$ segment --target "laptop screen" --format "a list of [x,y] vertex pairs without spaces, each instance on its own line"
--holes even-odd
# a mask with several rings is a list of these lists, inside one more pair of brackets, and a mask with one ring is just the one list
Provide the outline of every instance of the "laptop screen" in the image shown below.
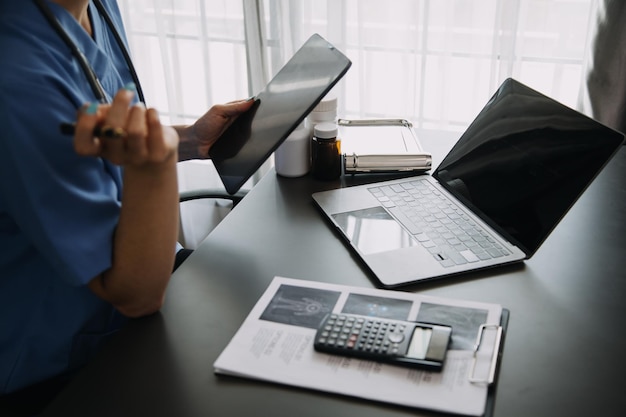
[[471,208],[489,224],[522,249],[529,257],[533,254],[622,143],[623,135],[543,95],[512,79],[507,79],[479,114],[436,170],[433,175],[446,189]]

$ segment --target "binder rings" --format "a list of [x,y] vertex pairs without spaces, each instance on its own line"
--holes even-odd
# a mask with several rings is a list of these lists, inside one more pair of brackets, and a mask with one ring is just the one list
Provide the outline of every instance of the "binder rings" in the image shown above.
[[424,151],[411,123],[404,119],[375,119],[361,120],[339,119],[338,123],[344,159],[344,173],[348,174],[365,173],[412,172],[421,172],[429,170],[432,164],[432,157],[430,153]]

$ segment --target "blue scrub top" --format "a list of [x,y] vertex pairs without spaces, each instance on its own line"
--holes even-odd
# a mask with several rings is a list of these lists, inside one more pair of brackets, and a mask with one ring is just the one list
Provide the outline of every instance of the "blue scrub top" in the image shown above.
[[[77,156],[73,149],[73,138],[59,133],[59,123],[76,120],[76,112],[84,103],[96,100],[84,74],[68,48],[31,0],[0,1],[0,223],[0,395],[78,368],[86,363],[108,334],[120,326],[122,319],[112,306],[95,296],[85,284],[111,266],[112,241],[120,210],[122,187],[121,169],[99,158]],[[87,57],[107,93],[111,96],[133,79],[112,34],[94,6],[90,4],[94,37],[90,37],[66,10],[50,2],[50,7],[66,31]],[[121,17],[115,0],[102,0],[123,36]]]

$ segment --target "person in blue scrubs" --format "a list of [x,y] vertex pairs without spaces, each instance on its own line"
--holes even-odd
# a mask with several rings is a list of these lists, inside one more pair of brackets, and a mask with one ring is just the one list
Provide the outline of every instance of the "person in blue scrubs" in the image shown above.
[[[251,107],[253,100],[243,100],[214,106],[192,126],[163,126],[156,111],[137,103],[136,85],[113,32],[91,0],[43,0],[69,38],[86,57],[110,103],[100,104],[86,76],[65,42],[42,13],[35,0],[0,0],[0,181],[0,404],[45,403],[72,373],[83,366],[127,317],[139,317],[155,313],[162,305],[175,260],[178,228],[177,161],[206,156],[209,148],[234,119]],[[125,44],[126,40],[119,11],[115,0],[100,0]],[[125,132],[122,138],[97,137],[93,134],[95,126],[107,126]],[[60,133],[61,122],[76,122],[74,136]]]

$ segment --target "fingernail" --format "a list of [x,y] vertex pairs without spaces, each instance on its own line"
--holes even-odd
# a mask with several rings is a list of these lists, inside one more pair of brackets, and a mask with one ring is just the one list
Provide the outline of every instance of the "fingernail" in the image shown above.
[[93,115],[97,113],[99,107],[97,102],[91,102],[93,103],[89,103],[84,109],[84,113],[88,115]]
[[125,90],[133,92],[136,92],[136,86],[134,82],[128,82],[124,87]]

